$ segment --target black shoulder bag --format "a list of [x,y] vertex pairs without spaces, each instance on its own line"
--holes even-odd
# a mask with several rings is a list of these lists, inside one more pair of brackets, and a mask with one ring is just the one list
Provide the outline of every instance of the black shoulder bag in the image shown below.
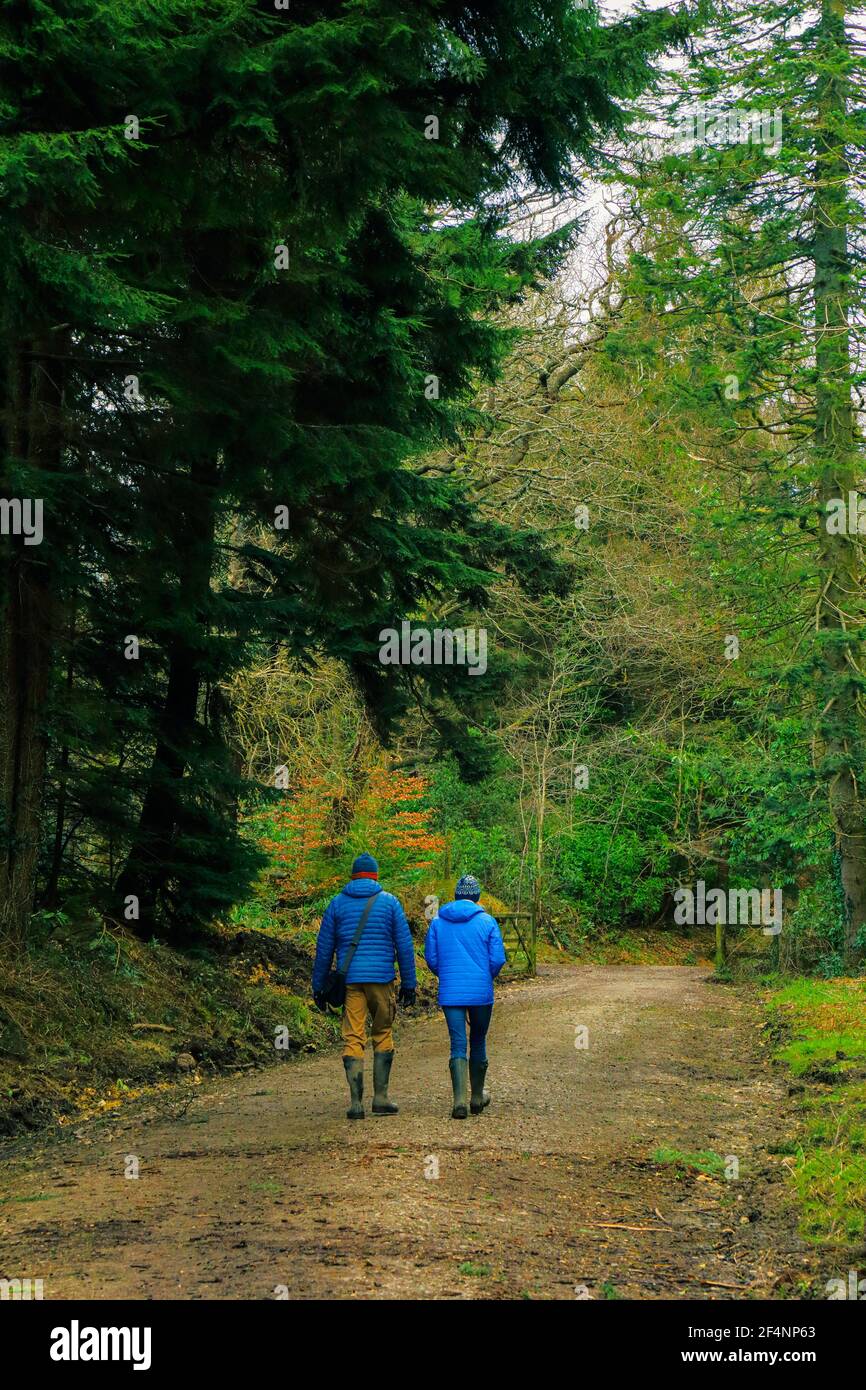
[[346,977],[372,907],[378,894],[372,894],[364,908],[341,968],[330,971],[326,979],[323,994],[327,1005],[335,1009],[344,1007],[346,994]]

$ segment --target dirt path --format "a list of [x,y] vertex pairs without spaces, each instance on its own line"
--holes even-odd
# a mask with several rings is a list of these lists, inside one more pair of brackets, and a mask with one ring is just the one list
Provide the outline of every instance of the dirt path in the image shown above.
[[[758,1055],[756,1006],[746,994],[709,984],[705,967],[547,967],[539,980],[503,992],[493,1015],[489,1083],[494,1102],[483,1117],[451,1122],[445,1027],[439,1017],[402,1025],[391,1083],[400,1116],[348,1123],[340,1057],[320,1056],[201,1088],[185,1114],[130,1115],[13,1156],[0,1175],[0,1277],[43,1277],[46,1298],[270,1298],[284,1285],[289,1297],[532,1298],[728,1298],[785,1296],[808,1265],[782,1201],[781,1160],[767,1151],[785,1127],[786,1090]],[[703,1178],[649,1161],[660,1146],[736,1156],[742,1174],[737,1182]],[[125,1155],[140,1159],[139,1180],[124,1178]],[[574,1047],[577,1025],[588,1028],[588,1049]]]

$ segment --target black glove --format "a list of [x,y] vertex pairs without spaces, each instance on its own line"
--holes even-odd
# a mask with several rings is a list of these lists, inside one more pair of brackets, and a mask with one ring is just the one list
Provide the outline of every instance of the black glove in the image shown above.
[[416,1001],[416,989],[401,986],[398,997],[399,1004],[405,1007],[410,1007],[414,1005]]
[[327,1002],[324,993],[320,992],[314,993],[313,997],[316,1008],[323,1013],[327,1012],[328,1008]]

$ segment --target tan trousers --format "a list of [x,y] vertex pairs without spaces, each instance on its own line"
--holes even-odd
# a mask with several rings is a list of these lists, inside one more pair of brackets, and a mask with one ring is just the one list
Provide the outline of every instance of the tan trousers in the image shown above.
[[363,1058],[366,1039],[366,1017],[370,1015],[374,1051],[379,1052],[389,1052],[394,1050],[392,1027],[396,1012],[396,982],[346,984],[346,999],[342,1023],[342,1034],[344,1042],[344,1057]]

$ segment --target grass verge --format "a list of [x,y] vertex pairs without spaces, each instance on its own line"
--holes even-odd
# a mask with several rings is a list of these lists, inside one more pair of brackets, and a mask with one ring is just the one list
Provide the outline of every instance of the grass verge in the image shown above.
[[786,1150],[791,1154],[786,1164],[800,1210],[802,1234],[811,1242],[839,1246],[862,1245],[866,1218],[866,980],[842,978],[830,980],[802,978],[791,981],[768,995],[769,1028],[776,1045],[775,1058],[790,1071],[792,1093],[798,1113],[798,1134]]

